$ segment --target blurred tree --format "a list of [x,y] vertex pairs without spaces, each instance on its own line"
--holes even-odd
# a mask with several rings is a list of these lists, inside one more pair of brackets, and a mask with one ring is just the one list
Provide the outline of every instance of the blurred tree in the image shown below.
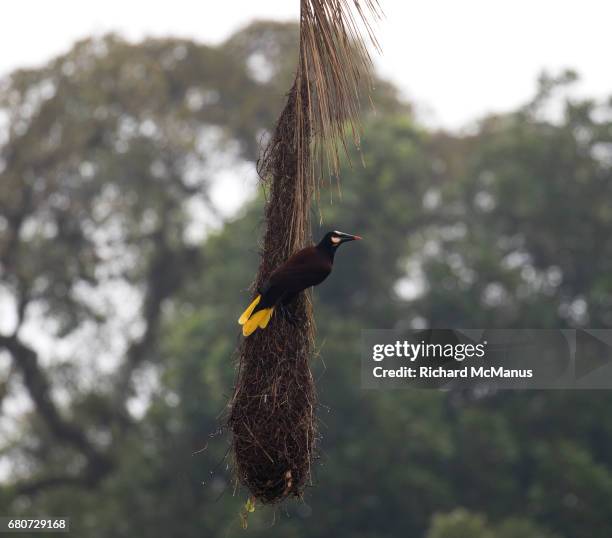
[[493,534],[487,527],[485,518],[479,515],[470,513],[462,509],[458,509],[448,514],[434,516],[432,520],[432,526],[427,534],[427,538],[493,538]]
[[458,326],[470,319],[473,326],[550,328],[559,327],[606,327],[612,323],[612,245],[608,239],[612,225],[612,212],[608,202],[612,194],[612,135],[609,103],[566,101],[557,122],[547,119],[554,94],[576,78],[571,72],[557,78],[543,76],[535,99],[516,113],[483,119],[476,133],[459,140],[439,136],[440,165],[449,181],[441,194],[440,207],[455,218],[427,237],[427,253],[419,266],[428,291],[416,305],[418,314],[436,326]]
[[[214,48],[179,40],[152,40],[134,46],[113,35],[79,42],[71,51],[40,69],[17,71],[4,80],[0,93],[0,111],[6,123],[0,149],[0,299],[3,307],[0,346],[12,359],[7,372],[17,372],[34,406],[33,428],[28,435],[16,433],[20,453],[28,452],[23,471],[27,478],[17,489],[28,493],[44,487],[71,482],[94,483],[112,468],[118,438],[135,423],[127,405],[131,397],[143,395],[134,389],[134,375],[158,358],[157,344],[164,303],[206,265],[199,248],[204,224],[220,222],[219,210],[209,200],[215,170],[224,162],[256,158],[260,133],[272,121],[283,100],[271,98],[272,81],[260,81],[249,67],[250,50],[237,51],[234,42]],[[249,35],[265,30],[268,40],[284,44],[295,31],[294,25],[262,24],[244,31]],[[59,405],[68,398],[71,406]]]
[[495,526],[491,526],[482,515],[470,512],[460,508],[446,514],[436,514],[432,519],[432,524],[425,538],[552,538],[551,534],[539,528],[528,521],[517,518],[510,518]]

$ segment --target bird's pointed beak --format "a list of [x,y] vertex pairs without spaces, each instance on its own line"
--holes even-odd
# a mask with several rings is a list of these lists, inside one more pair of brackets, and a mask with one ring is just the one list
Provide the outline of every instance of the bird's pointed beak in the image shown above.
[[341,237],[342,242],[346,242],[356,240],[361,240],[362,238],[361,236],[344,233],[343,234],[342,232]]

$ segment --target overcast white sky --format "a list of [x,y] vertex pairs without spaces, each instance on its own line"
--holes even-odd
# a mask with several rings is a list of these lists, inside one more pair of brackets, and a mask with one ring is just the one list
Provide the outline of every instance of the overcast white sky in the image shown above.
[[[555,70],[568,67],[578,70],[584,78],[579,90],[583,94],[602,96],[612,93],[612,69],[610,65],[612,0],[380,0],[386,15],[378,31],[384,53],[377,61],[380,71],[395,82],[407,97],[416,100],[422,116],[430,123],[458,128],[486,111],[502,111],[516,106],[532,94],[537,74],[544,68]],[[198,0],[174,0],[170,2],[135,0],[86,1],[82,0],[20,0],[5,3],[0,21],[0,73],[5,73],[16,67],[36,65],[67,49],[74,40],[91,34],[116,30],[133,40],[152,35],[158,36],[173,35],[193,38],[205,42],[218,42],[254,18],[297,19],[299,0],[228,0],[221,2]]]

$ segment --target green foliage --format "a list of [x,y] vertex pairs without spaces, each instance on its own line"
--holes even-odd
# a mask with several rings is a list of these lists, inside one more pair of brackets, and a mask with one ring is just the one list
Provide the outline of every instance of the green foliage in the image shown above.
[[459,508],[448,513],[434,515],[430,528],[425,538],[553,538],[551,534],[539,528],[529,521],[518,518],[510,518],[497,525],[491,525],[482,514],[472,513],[464,509]]
[[470,513],[462,509],[458,509],[448,514],[434,516],[432,522],[432,526],[427,534],[427,538],[493,538],[493,536],[487,527],[485,518],[479,515]]
[[[474,326],[524,327],[541,328],[576,326],[606,326],[610,325],[611,259],[608,237],[612,222],[608,201],[612,193],[610,150],[612,146],[608,105],[590,101],[565,103],[562,119],[556,124],[542,118],[555,82],[545,77],[537,99],[527,107],[513,114],[485,119],[475,134],[457,143],[442,139],[442,163],[452,163],[452,181],[444,191],[441,204],[445,211],[453,214],[454,231],[441,228],[437,229],[435,253],[425,260],[424,269],[430,292],[418,305],[424,317],[441,326],[457,326],[466,319],[474,321]],[[457,151],[467,155],[460,162]],[[568,76],[557,82],[568,83]]]

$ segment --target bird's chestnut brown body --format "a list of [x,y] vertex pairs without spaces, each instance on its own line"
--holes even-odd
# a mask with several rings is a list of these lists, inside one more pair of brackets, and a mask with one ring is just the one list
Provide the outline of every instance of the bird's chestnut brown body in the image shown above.
[[267,326],[276,305],[290,303],[299,293],[308,288],[319,284],[325,280],[332,271],[335,252],[341,243],[361,238],[357,236],[336,231],[327,233],[318,245],[304,248],[291,256],[288,260],[273,271],[267,280],[258,290],[258,294],[239,319],[239,323],[243,326],[243,333],[246,337],[259,327],[263,329]]
[[273,271],[259,291],[262,298],[253,313],[265,308],[273,306],[280,302],[287,304],[291,302],[298,293],[312,286],[316,286],[325,280],[332,271],[333,261],[326,252],[321,251],[318,247],[312,246],[301,250],[294,254],[283,264]]

